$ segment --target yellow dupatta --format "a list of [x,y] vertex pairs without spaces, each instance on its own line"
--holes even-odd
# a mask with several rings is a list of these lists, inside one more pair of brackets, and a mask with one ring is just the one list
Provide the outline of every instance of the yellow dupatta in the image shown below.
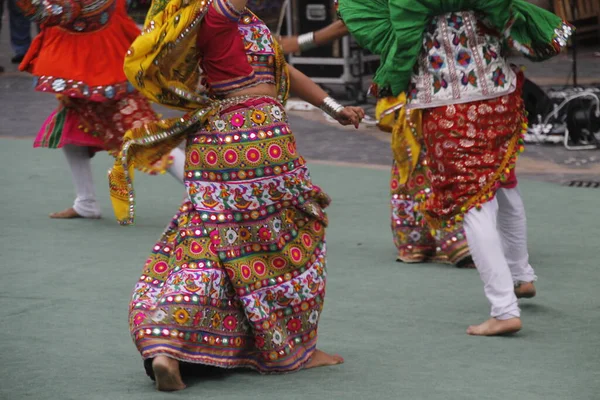
[[400,179],[399,184],[404,185],[416,167],[421,149],[420,139],[422,135],[421,125],[422,121],[422,110],[416,110],[406,111],[406,97],[405,93],[401,93],[398,97],[385,97],[378,100],[376,107],[376,118],[378,122],[378,127],[383,130],[392,133],[392,139],[391,146],[395,161],[397,165]]
[[[210,98],[207,92],[199,90],[200,75],[199,56],[196,46],[198,30],[212,0],[153,0],[147,16],[143,32],[133,43],[125,59],[124,70],[129,81],[150,100],[176,109],[188,111],[183,117],[167,119],[147,124],[143,127],[131,130],[124,135],[122,150],[109,173],[109,183],[111,199],[116,219],[122,225],[133,224],[135,215],[135,194],[133,188],[133,167],[148,173],[164,173],[169,163],[162,162],[174,148],[178,146],[185,137],[185,132],[193,126],[201,125],[216,111],[214,99]],[[273,43],[276,53],[275,72],[279,99],[283,104],[287,99],[289,92],[289,75],[282,50],[276,42]]]

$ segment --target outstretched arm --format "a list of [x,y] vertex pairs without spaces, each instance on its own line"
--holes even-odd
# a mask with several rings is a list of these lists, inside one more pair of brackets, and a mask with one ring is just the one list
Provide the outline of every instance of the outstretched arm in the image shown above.
[[342,106],[333,99],[322,89],[308,77],[294,67],[288,65],[290,76],[290,88],[292,92],[303,100],[321,109],[335,119],[342,125],[354,125],[358,130],[359,122],[363,119],[365,114],[363,108],[351,106],[346,107]]
[[345,24],[341,20],[337,20],[326,27],[315,32],[306,33],[299,36],[287,36],[281,38],[280,42],[285,54],[305,51],[317,47],[321,46],[348,35],[349,32]]
[[81,4],[79,0],[18,0],[17,5],[23,12],[25,16],[42,26],[46,26],[67,25],[74,21],[79,15],[81,11]]

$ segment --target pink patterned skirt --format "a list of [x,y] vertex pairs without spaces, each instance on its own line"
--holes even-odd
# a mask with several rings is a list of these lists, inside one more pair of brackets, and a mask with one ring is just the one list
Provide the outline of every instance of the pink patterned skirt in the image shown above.
[[137,92],[132,92],[117,100],[99,102],[76,98],[69,98],[58,96],[60,106],[46,119],[35,139],[33,147],[60,148],[67,144],[85,147],[89,147],[92,152],[104,150],[109,151],[112,155],[116,155],[120,149],[123,136],[127,130],[141,126],[146,122],[153,121],[158,118],[148,101]]

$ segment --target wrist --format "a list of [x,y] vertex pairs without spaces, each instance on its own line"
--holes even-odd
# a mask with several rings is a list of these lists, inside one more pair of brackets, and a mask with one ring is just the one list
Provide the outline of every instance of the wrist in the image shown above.
[[300,51],[302,52],[310,50],[316,47],[317,47],[315,41],[315,34],[314,32],[310,32],[298,36],[298,46]]
[[335,119],[337,119],[344,108],[344,106],[339,103],[334,99],[328,95],[323,101],[319,108],[328,115]]

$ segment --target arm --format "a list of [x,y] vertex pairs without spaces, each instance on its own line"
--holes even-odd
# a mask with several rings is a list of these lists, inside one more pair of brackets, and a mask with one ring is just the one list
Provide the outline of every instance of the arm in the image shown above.
[[18,0],[17,5],[23,12],[25,16],[42,26],[46,26],[67,25],[74,21],[79,15],[81,11],[81,3],[77,0]]
[[342,20],[338,20],[324,28],[317,31],[308,33],[298,36],[289,36],[281,38],[280,43],[281,44],[285,54],[299,52],[308,50],[312,48],[321,46],[343,37],[349,34],[349,32]]
[[335,119],[342,125],[354,125],[358,130],[359,122],[363,119],[365,114],[363,108],[350,106],[344,107],[328,96],[326,92],[322,89],[308,77],[293,67],[288,65],[290,76],[290,87],[293,93],[305,101],[321,109]]

